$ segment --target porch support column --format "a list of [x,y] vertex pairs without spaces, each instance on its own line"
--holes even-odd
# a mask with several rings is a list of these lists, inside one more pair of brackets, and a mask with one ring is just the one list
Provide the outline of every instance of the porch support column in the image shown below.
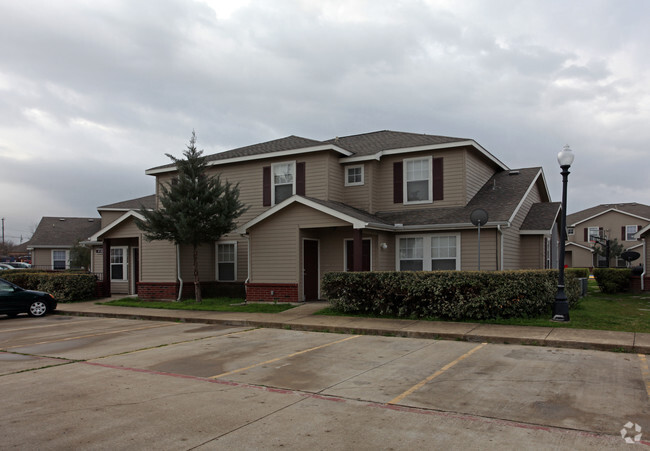
[[363,270],[363,262],[362,229],[353,229],[353,271],[357,272]]
[[107,298],[111,296],[111,291],[110,268],[110,239],[103,239],[103,276],[104,294]]

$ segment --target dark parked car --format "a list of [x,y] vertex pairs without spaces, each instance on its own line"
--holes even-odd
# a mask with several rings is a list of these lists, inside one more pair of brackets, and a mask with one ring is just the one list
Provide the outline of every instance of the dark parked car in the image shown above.
[[55,310],[57,306],[57,302],[53,296],[47,293],[38,291],[26,290],[14,284],[3,279],[0,279],[0,314],[6,314],[10,316],[15,316],[20,313],[27,313],[31,316],[40,317],[47,313]]

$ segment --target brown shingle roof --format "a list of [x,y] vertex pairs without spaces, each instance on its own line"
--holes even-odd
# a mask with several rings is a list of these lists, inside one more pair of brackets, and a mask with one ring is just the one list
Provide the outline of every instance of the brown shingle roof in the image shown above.
[[650,221],[650,206],[638,203],[619,203],[617,204],[602,204],[568,215],[567,216],[567,225],[572,226],[583,221],[584,220],[602,213],[609,210],[614,209],[644,218]]
[[539,203],[533,204],[519,230],[538,231],[550,231],[557,219],[561,206],[561,202],[548,202],[544,203]]
[[527,168],[509,171],[502,171],[494,175],[479,191],[466,206],[456,207],[433,208],[395,212],[378,212],[377,216],[392,224],[419,225],[436,224],[440,225],[451,224],[470,224],[470,214],[474,209],[481,208],[488,212],[488,222],[507,222],[512,216],[528,189],[540,173],[541,168]]
[[40,247],[72,246],[78,241],[87,239],[101,229],[101,218],[80,218],[58,217],[43,217],[40,222],[34,234],[27,244],[27,248]]
[[156,195],[150,195],[134,199],[127,200],[111,204],[98,207],[98,210],[110,209],[113,210],[138,210],[142,207],[149,209],[154,209],[156,206]]

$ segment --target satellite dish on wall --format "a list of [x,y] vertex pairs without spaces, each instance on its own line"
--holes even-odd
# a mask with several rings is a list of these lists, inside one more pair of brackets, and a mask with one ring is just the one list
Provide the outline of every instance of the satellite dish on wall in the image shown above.
[[481,225],[487,224],[488,218],[488,214],[484,209],[479,208],[472,211],[470,215],[470,219],[473,225],[478,226],[478,269],[480,272],[480,262],[481,264],[480,249],[481,245],[480,234]]
[[632,251],[624,251],[620,256],[622,259],[628,262],[631,262],[639,258],[640,258],[640,254],[638,252]]
[[470,215],[470,219],[473,225],[477,226],[484,225],[487,223],[488,219],[488,213],[484,210],[480,208],[473,210]]

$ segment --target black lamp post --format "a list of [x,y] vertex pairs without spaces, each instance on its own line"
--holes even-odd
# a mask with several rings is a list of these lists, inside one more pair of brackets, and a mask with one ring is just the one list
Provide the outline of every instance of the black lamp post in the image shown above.
[[558,288],[554,304],[552,321],[569,322],[569,307],[565,289],[564,265],[565,259],[566,223],[567,189],[569,170],[575,156],[567,144],[558,155],[558,161],[560,166],[563,179],[561,226],[560,239],[559,266]]

